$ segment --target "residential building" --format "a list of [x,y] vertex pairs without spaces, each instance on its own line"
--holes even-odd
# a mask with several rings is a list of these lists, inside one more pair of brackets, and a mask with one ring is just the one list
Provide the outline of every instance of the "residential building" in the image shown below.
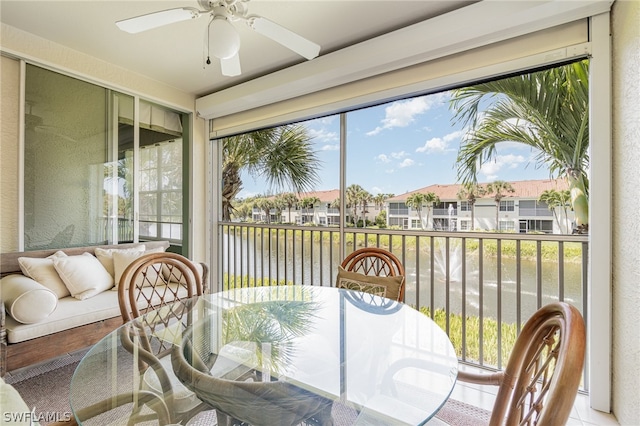
[[[498,207],[491,194],[480,195],[472,205],[468,200],[461,200],[459,196],[462,185],[458,184],[435,184],[387,199],[387,226],[403,229],[422,229],[448,231],[493,230],[524,233],[529,232],[560,233],[572,233],[573,214],[569,206],[559,207],[550,210],[545,202],[538,201],[543,191],[568,191],[568,183],[563,180],[532,180],[509,182],[514,192],[505,192],[500,199]],[[406,200],[416,193],[425,194],[434,194],[439,201],[431,205],[425,204],[420,211],[415,207],[407,207]],[[496,227],[496,217],[498,217],[498,224]]]

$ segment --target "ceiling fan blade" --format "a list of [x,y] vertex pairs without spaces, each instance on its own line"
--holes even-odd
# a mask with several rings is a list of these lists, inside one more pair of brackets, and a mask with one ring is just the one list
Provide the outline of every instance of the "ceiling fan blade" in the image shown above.
[[116,24],[121,30],[134,34],[169,24],[196,18],[200,16],[200,11],[194,8],[176,8],[143,15],[115,22]]
[[236,76],[241,74],[241,69],[240,65],[239,54],[237,53],[229,58],[220,60],[221,66],[221,70],[223,75],[233,77],[231,76]]
[[318,56],[320,50],[320,46],[289,30],[263,17],[253,17],[249,19],[249,26],[259,33],[275,41],[306,58],[310,60]]

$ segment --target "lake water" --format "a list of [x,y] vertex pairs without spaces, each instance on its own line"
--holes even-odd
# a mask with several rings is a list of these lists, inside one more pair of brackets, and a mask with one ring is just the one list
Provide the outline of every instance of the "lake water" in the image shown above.
[[[423,244],[418,255],[414,244],[393,252],[403,261],[407,278],[405,302],[412,305],[439,308],[445,308],[448,302],[450,312],[461,315],[463,305],[467,316],[478,316],[482,310],[483,317],[496,318],[500,310],[502,322],[516,323],[518,310],[522,318],[527,318],[540,306],[561,298],[582,310],[583,300],[582,263],[565,263],[563,270],[563,286],[560,285],[558,262],[544,261],[538,266],[534,260],[521,260],[519,281],[517,259],[503,256],[498,270],[498,257],[484,255],[481,263],[477,251],[469,251],[466,255],[466,282],[462,280],[462,258],[459,247],[451,247],[450,252],[449,283],[446,279],[446,256],[441,249],[434,249],[433,275],[431,265],[431,251],[429,245]],[[249,238],[224,234],[222,268],[225,274],[283,281],[297,284],[330,286],[334,283],[339,263],[339,240],[319,237],[305,239],[304,243],[295,240],[291,234],[285,235],[281,231],[278,238],[275,230],[270,238],[251,234]],[[234,253],[226,258],[225,253]]]

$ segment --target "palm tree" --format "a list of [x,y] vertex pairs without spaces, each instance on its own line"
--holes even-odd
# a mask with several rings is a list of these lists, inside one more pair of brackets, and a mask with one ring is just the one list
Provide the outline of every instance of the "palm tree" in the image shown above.
[[[552,177],[567,177],[570,187],[571,201],[579,228],[582,232],[588,231],[588,201],[589,133],[588,118],[589,114],[588,59],[563,66],[537,72],[465,87],[454,91],[450,106],[455,111],[454,120],[470,127],[465,141],[461,144],[458,155],[458,178],[463,182],[476,182],[479,167],[496,157],[496,145],[501,142],[518,142],[538,150],[536,161],[538,165],[548,167]],[[481,111],[480,106],[490,99],[494,101],[486,110]]]
[[372,200],[372,196],[368,191],[364,190],[359,194],[359,196],[358,201],[361,208],[362,215],[363,227],[366,227],[366,213],[368,213],[367,209],[368,207],[368,203]]
[[357,226],[357,209],[359,205],[364,193],[366,192],[361,186],[356,184],[353,184],[346,188],[346,197],[347,207],[352,208],[353,210],[352,221],[353,219],[354,226]]
[[426,202],[426,195],[418,192],[407,197],[405,202],[406,206],[415,209],[418,214],[419,219],[421,227],[421,229],[424,229],[424,224],[422,218],[421,212],[423,207]]
[[466,183],[462,184],[457,194],[458,199],[467,201],[469,207],[471,212],[471,230],[475,230],[475,206],[476,200],[486,193],[485,188],[481,185],[471,182]]
[[562,227],[558,213],[557,208],[561,206],[560,195],[558,191],[552,189],[550,190],[546,190],[541,193],[538,199],[539,202],[543,202],[547,204],[548,209],[551,211],[561,233],[562,231]]
[[275,210],[275,215],[278,220],[277,221],[278,223],[282,223],[282,212],[287,205],[287,204],[280,193],[272,199],[273,207]]
[[306,209],[312,209],[312,218],[315,218],[315,205],[320,203],[320,199],[319,198],[314,196],[315,197],[306,197],[301,199],[300,202],[300,207]]
[[270,211],[274,208],[274,204],[273,200],[265,197],[266,198],[260,198],[256,200],[255,201],[255,206],[264,212],[266,216],[266,223],[271,223],[270,215]]
[[222,140],[223,157],[222,172],[222,220],[229,220],[231,216],[232,201],[241,190],[242,186],[241,173],[246,171],[255,178],[259,178],[265,181],[270,190],[277,192],[286,186],[297,192],[307,191],[312,189],[319,180],[318,170],[320,166],[320,162],[311,142],[311,138],[304,127],[300,125],[287,125],[226,138]]
[[341,200],[338,196],[333,202],[332,201],[329,207],[333,209],[338,209],[336,210],[340,211],[340,206]]
[[568,190],[558,191],[559,202],[564,214],[564,220],[566,231],[564,232],[569,233],[568,224],[568,210],[571,209],[572,211],[571,200],[571,192]]
[[297,204],[299,200],[297,195],[296,194],[291,192],[287,192],[287,193],[282,194],[279,196],[287,208],[288,210],[288,222],[291,223],[291,208]]
[[430,193],[425,194],[425,201],[427,208],[427,223],[433,230],[433,224],[430,220],[430,216],[431,210],[434,204],[435,203],[439,203],[440,201],[439,197],[434,193],[432,192],[428,192]]
[[496,226],[496,231],[499,230],[499,212],[501,199],[505,197],[506,193],[511,193],[516,192],[512,186],[509,182],[498,180],[494,181],[494,182],[487,184],[486,189],[487,194],[493,194],[493,197],[496,204],[496,218],[495,222]]

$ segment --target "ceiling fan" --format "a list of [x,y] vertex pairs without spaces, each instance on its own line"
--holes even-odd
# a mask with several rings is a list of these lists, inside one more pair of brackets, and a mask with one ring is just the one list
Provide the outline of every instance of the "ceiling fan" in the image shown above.
[[209,16],[205,45],[206,64],[210,64],[210,54],[220,59],[222,74],[226,76],[235,76],[241,73],[239,56],[240,38],[238,33],[232,22],[240,21],[245,23],[255,31],[277,42],[309,60],[319,56],[320,46],[289,30],[261,16],[249,15],[247,6],[248,0],[198,0],[198,4],[202,10],[190,7],[175,8],[151,13],[123,20],[117,21],[116,25],[122,30],[131,33],[137,33],[181,21],[198,18],[202,16]]

